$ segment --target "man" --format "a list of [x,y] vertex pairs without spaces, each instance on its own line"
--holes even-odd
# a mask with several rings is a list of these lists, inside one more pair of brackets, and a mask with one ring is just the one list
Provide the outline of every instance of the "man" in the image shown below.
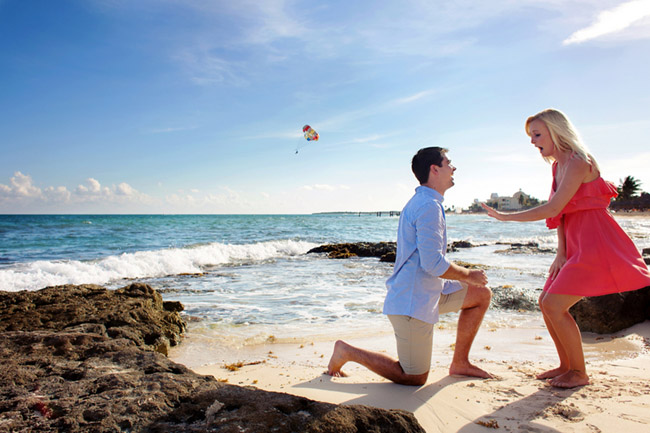
[[453,176],[455,170],[446,154],[449,150],[437,147],[430,147],[419,150],[412,160],[412,169],[420,185],[401,213],[399,222],[396,259],[393,275],[387,280],[387,292],[383,310],[393,325],[397,342],[398,361],[382,353],[373,352],[352,346],[340,340],[336,342],[327,373],[333,376],[346,376],[340,369],[349,361],[359,363],[374,372],[398,384],[421,386],[427,382],[432,354],[433,327],[440,314],[460,311],[454,354],[448,374],[488,378],[493,376],[470,363],[468,357],[471,346],[491,299],[491,290],[486,287],[487,279],[484,271],[467,269],[451,262],[445,257],[447,245],[445,214],[442,204],[445,192],[454,185]]

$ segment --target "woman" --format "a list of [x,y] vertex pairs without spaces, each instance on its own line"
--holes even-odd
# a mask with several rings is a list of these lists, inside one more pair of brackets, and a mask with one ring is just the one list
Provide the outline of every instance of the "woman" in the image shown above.
[[527,119],[525,127],[533,145],[538,149],[544,159],[552,163],[553,185],[548,203],[522,212],[503,213],[482,204],[490,216],[502,221],[533,221],[545,219],[549,229],[557,228],[558,245],[556,257],[551,266],[539,303],[547,327],[556,347],[560,360],[560,367],[538,374],[537,379],[547,379],[553,387],[570,388],[589,384],[589,378],[586,371],[580,331],[569,310],[576,303],[585,296],[596,296],[639,289],[650,285],[650,273],[635,245],[607,211],[610,200],[617,195],[615,186],[601,178],[599,168],[593,156],[588,153],[572,124],[562,112],[554,109],[547,109]]

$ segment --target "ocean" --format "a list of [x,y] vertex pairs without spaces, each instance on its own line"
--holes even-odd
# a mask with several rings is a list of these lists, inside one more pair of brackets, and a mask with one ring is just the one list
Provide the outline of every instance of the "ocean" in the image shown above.
[[[271,341],[305,341],[345,334],[362,335],[384,330],[387,322],[381,313],[386,282],[394,265],[373,258],[330,259],[324,254],[306,254],[310,249],[326,243],[395,241],[398,217],[349,214],[316,214],[312,215],[0,215],[0,291],[34,290],[53,285],[94,283],[113,289],[135,282],[147,283],[159,291],[165,300],[182,302],[185,307],[183,314],[192,333],[203,335],[211,341],[239,346]],[[536,301],[553,258],[556,241],[555,231],[548,230],[543,222],[521,223],[502,223],[479,214],[447,214],[449,242],[468,241],[477,246],[448,253],[452,260],[485,266],[491,288],[496,292],[507,290],[511,295]],[[541,320],[535,306],[518,304],[516,308],[493,306],[484,319],[493,326],[514,326],[530,320]],[[640,249],[650,247],[650,217],[615,217]],[[511,250],[509,243],[538,244],[539,250]],[[447,315],[441,320],[452,323],[454,318]]]

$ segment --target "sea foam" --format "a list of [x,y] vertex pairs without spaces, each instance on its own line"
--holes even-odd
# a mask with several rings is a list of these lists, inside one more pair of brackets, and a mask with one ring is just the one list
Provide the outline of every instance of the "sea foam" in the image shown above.
[[233,244],[213,243],[180,248],[125,253],[88,261],[65,260],[39,261],[18,264],[0,270],[0,290],[9,291],[36,290],[49,286],[68,284],[104,284],[124,279],[150,278],[182,274],[200,273],[213,266],[235,265],[251,263],[304,254],[317,245],[309,242],[288,240],[279,240],[247,244]]

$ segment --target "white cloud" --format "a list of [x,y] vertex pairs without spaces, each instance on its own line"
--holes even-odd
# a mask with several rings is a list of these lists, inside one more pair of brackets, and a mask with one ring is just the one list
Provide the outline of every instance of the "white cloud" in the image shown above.
[[72,193],[64,186],[57,187],[47,187],[43,193],[47,200],[51,202],[60,203],[68,203],[72,197]]
[[23,174],[18,170],[10,180],[10,186],[4,185],[0,185],[0,190],[6,197],[23,198],[39,198],[42,194],[41,189],[33,185],[31,176]]
[[128,184],[123,182],[123,183],[118,184],[115,190],[116,195],[129,196],[133,196],[137,194],[137,191],[134,189],[129,185]]
[[102,188],[101,184],[94,178],[88,178],[85,185],[83,184],[78,185],[74,192],[76,196],[93,200],[107,197],[111,195],[111,192],[109,188],[105,187]]
[[71,192],[64,186],[48,186],[43,189],[33,184],[32,177],[17,171],[10,180],[10,185],[0,184],[0,211],[14,211],[18,209],[33,206],[35,210],[43,209],[39,206],[53,207],[64,212],[72,209],[79,212],[79,205],[92,204],[125,204],[129,203],[149,205],[153,202],[152,198],[145,194],[141,193],[125,182],[109,187],[103,186],[95,178],[88,178],[84,184],[79,184],[75,190]]
[[255,207],[257,200],[248,200],[240,193],[228,187],[221,187],[222,193],[206,193],[202,194],[198,189],[191,189],[189,193],[181,192],[172,194],[165,196],[165,203],[171,207],[174,212],[189,213],[187,212],[208,213],[214,213],[227,212],[232,213],[249,211]]
[[575,32],[563,41],[564,46],[577,43],[581,43],[607,35],[620,32],[630,27],[644,19],[650,17],[650,0],[635,0],[620,5],[612,9],[601,12],[593,23],[587,27],[579,30]]
[[339,185],[319,184],[315,184],[313,185],[306,185],[301,188],[301,189],[309,191],[329,191],[346,190],[350,190],[351,188],[349,186],[345,185]]

